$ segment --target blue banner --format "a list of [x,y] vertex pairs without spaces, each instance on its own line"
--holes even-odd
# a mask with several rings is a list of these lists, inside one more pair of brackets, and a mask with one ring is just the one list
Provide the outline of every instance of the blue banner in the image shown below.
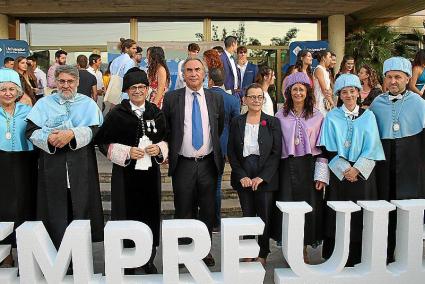
[[20,56],[24,56],[25,57],[29,56],[29,47],[27,42],[22,40],[14,40],[0,39],[0,66],[3,67],[4,59],[7,57],[16,58]]
[[[289,60],[289,64],[292,65],[296,63],[297,54],[302,50],[307,50],[311,52],[312,54],[317,51],[328,49],[328,42],[326,41],[295,41],[297,42],[292,42],[289,47],[289,52],[290,56]],[[314,58],[312,66],[314,68],[319,63]]]

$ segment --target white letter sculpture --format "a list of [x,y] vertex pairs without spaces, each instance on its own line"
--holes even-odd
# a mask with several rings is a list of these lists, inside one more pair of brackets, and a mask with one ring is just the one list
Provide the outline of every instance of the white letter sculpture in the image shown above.
[[[105,266],[106,284],[124,283],[162,283],[162,279],[161,275],[128,275],[124,276],[124,268],[135,268],[144,265],[150,259],[153,241],[152,233],[149,227],[143,223],[135,221],[109,221],[104,228],[105,234],[104,246],[105,248]],[[123,240],[132,240],[135,244],[135,248],[123,248]]]
[[[91,239],[90,221],[86,220],[74,220],[67,228],[58,251],[56,250],[42,222],[26,222],[16,229],[17,242],[19,261],[20,283],[101,283],[102,276],[93,274],[92,244]],[[73,275],[64,276],[72,258],[73,262]]]
[[[423,244],[425,199],[392,201],[393,205],[386,201],[357,201],[363,210],[362,259],[361,263],[352,267],[344,267],[348,256],[350,229],[350,213],[360,210],[358,206],[351,202],[328,202],[328,205],[336,211],[336,237],[334,251],[332,257],[322,264],[316,265],[308,265],[304,263],[302,252],[303,248],[304,214],[312,210],[306,202],[278,202],[277,205],[283,213],[282,249],[290,268],[275,270],[275,283],[295,284],[308,283],[320,284],[331,283],[357,284],[364,283],[383,283],[387,284],[406,283],[413,284],[425,282],[425,268],[423,258]],[[398,208],[397,215],[397,235],[396,262],[386,265],[388,228],[388,220],[389,212],[395,209],[395,204]]]
[[[207,227],[203,222],[191,219],[178,219],[174,220],[164,220],[162,224],[163,265],[163,278],[165,284],[190,283],[200,283],[205,284],[216,283],[213,277],[203,260],[209,252],[211,247],[211,241]],[[182,274],[179,280],[179,271],[178,264],[184,264],[191,274]],[[192,243],[185,245],[178,245],[178,238],[192,238]]]
[[[16,268],[0,268],[0,283],[9,284],[13,284],[18,283],[18,279],[17,275],[18,269]],[[0,222],[0,241],[2,241],[3,240],[13,232],[14,223],[12,222]],[[0,262],[2,262],[9,254],[11,249],[11,245],[0,245]]]
[[259,284],[264,282],[265,271],[262,265],[258,262],[252,262],[240,263],[240,258],[254,258],[258,256],[259,250],[259,246],[255,239],[239,240],[239,236],[250,235],[262,235],[264,228],[264,222],[258,217],[247,217],[243,218],[223,218],[221,221],[222,234],[221,235],[221,253],[222,259],[221,268],[225,284]]

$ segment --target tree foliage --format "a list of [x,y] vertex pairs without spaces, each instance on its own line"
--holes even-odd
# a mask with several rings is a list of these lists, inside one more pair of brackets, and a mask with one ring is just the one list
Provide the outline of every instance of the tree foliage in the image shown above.
[[363,64],[367,64],[371,66],[382,76],[382,65],[385,60],[393,56],[403,56],[409,58],[412,56],[412,51],[408,45],[404,44],[402,35],[388,26],[372,26],[368,25],[368,26],[361,27],[359,31],[349,34],[346,38],[346,43],[345,54],[352,55],[354,58],[356,63],[356,67],[360,68]]

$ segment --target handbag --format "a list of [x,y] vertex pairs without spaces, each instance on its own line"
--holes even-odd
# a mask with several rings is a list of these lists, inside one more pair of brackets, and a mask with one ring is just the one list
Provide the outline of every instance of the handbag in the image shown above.
[[108,102],[114,105],[120,104],[121,100],[122,88],[123,82],[123,78],[118,75],[122,70],[125,66],[125,64],[123,64],[120,68],[117,74],[111,75],[107,90],[106,90],[104,98],[104,101]]

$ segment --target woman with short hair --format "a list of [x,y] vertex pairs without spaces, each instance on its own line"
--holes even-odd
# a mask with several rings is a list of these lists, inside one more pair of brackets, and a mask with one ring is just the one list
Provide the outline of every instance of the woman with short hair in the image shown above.
[[231,186],[237,191],[244,217],[252,217],[259,216],[265,224],[264,232],[258,239],[260,250],[257,260],[265,266],[267,257],[270,252],[269,248],[271,213],[274,206],[273,192],[278,189],[278,169],[282,146],[282,137],[280,125],[278,119],[263,112],[264,92],[261,85],[254,83],[247,88],[243,101],[248,106],[248,111],[246,114],[233,118],[230,128],[228,146],[228,155],[230,164],[232,169],[231,176]]
[[[158,273],[153,261],[156,254],[156,247],[159,246],[161,201],[161,174],[159,164],[167,160],[168,150],[167,144],[163,140],[166,134],[166,125],[164,113],[154,104],[146,100],[149,84],[146,73],[139,69],[133,68],[124,77],[122,91],[128,93],[129,99],[125,99],[113,109],[106,118],[96,137],[96,143],[100,145],[100,150],[113,164],[111,184],[111,220],[134,220],[142,222],[149,226],[153,234],[153,245],[151,258],[147,264],[143,266],[146,273]],[[133,269],[127,272],[134,272]]]
[[[0,222],[14,222],[14,228],[16,228],[26,221],[35,220],[37,173],[37,157],[32,144],[25,136],[26,127],[27,125],[26,118],[31,109],[28,105],[19,102],[19,98],[23,95],[20,78],[17,72],[10,69],[5,68],[0,70],[0,178],[1,182],[0,197]],[[11,244],[14,249],[16,245],[15,233],[11,233],[2,243]],[[11,251],[9,255],[3,262],[3,266],[13,266],[13,260]]]
[[[337,107],[328,113],[324,121],[320,138],[320,145],[329,161],[330,175],[329,188],[326,192],[326,201],[341,201],[376,200],[378,196],[374,167],[377,161],[385,160],[385,157],[379,134],[375,115],[369,110],[360,108],[360,96],[361,84],[359,79],[356,75],[348,74],[342,74],[335,82],[335,93],[338,97]],[[363,220],[361,211],[351,213],[350,243],[349,254],[346,266],[353,266],[361,261]],[[325,235],[323,249],[323,258],[329,258],[332,254],[335,243],[335,211],[326,206],[325,221]]]

